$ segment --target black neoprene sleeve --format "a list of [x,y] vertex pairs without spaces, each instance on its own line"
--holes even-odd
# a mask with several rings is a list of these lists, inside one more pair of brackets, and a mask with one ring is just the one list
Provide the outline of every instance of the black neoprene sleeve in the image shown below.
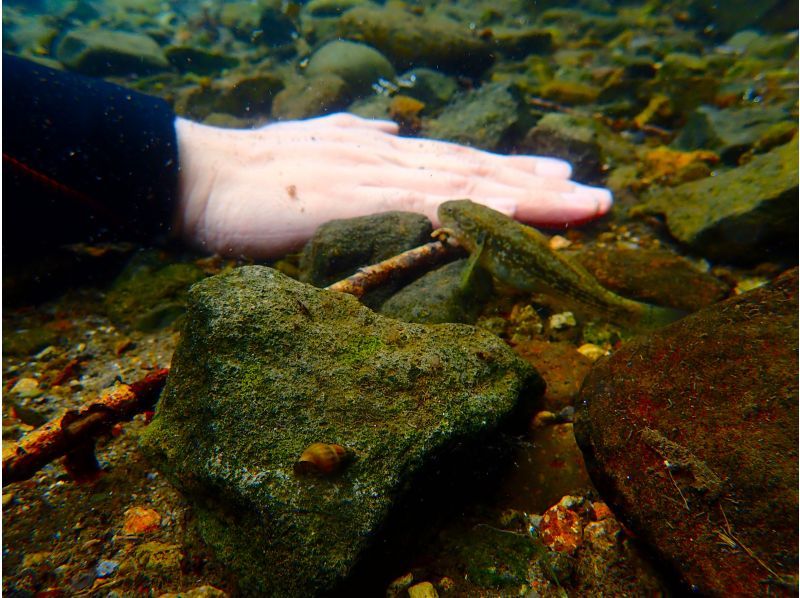
[[3,255],[23,252],[29,255],[65,243],[119,240],[151,240],[169,232],[177,189],[178,163],[175,116],[167,102],[103,81],[45,67],[30,61],[3,54],[2,122],[3,180]]

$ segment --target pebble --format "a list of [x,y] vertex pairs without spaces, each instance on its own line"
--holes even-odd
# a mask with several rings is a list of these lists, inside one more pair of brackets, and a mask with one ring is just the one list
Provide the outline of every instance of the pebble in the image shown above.
[[409,572],[391,581],[387,589],[386,594],[387,598],[392,598],[400,595],[413,583],[414,579],[413,573]]
[[585,343],[579,347],[578,347],[577,351],[592,361],[596,361],[600,358],[608,354],[606,350],[599,346],[595,344],[591,343]]
[[565,500],[573,497],[567,497],[546,511],[543,516],[540,528],[540,536],[544,544],[554,551],[572,554],[582,545],[582,536],[583,528],[581,516],[570,507],[576,506],[573,501]]
[[7,492],[9,493],[4,493],[2,496],[2,506],[5,507],[9,505],[13,501],[14,497],[14,496],[13,492]]
[[568,311],[567,311],[551,315],[549,319],[549,325],[551,330],[560,330],[564,328],[573,327],[577,325],[577,322],[573,313]]
[[123,532],[128,535],[137,535],[149,533],[158,529],[161,521],[161,517],[159,513],[153,509],[138,507],[131,507],[125,513],[125,520],[123,526]]
[[41,395],[43,391],[39,387],[39,381],[33,378],[20,378],[11,389],[11,393],[15,394],[22,398],[32,398]]
[[421,582],[409,588],[408,591],[409,598],[438,598],[439,595],[434,586],[429,582]]
[[572,241],[560,235],[555,235],[549,239],[549,244],[550,248],[556,251],[570,247],[572,245]]
[[95,574],[97,578],[104,578],[109,577],[115,574],[119,568],[119,564],[117,561],[109,560],[100,560],[96,566],[95,570]]

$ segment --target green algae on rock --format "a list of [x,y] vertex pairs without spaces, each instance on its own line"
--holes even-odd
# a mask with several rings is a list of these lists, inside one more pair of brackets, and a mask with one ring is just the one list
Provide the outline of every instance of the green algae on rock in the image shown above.
[[[236,570],[244,591],[262,595],[308,595],[334,589],[371,548],[378,546],[378,531],[397,515],[398,505],[448,495],[441,481],[457,470],[463,483],[489,438],[508,425],[525,426],[532,400],[542,392],[541,379],[498,339],[471,326],[407,324],[379,316],[348,295],[319,290],[264,267],[251,266],[208,279],[192,287],[182,339],[175,354],[168,383],[154,419],[141,440],[147,456],[193,501],[199,515],[200,530],[222,560]],[[305,447],[314,442],[339,443],[355,457],[338,475],[328,478],[296,476],[292,468]]]
[[109,316],[116,322],[132,326],[139,330],[152,331],[169,325],[182,315],[185,307],[186,293],[189,286],[206,276],[197,265],[182,263],[164,264],[155,253],[145,252],[134,257],[126,268],[114,283],[106,297],[105,305]]
[[750,263],[764,257],[763,249],[778,248],[795,252],[797,247],[798,193],[798,148],[796,139],[763,155],[756,156],[744,166],[711,177],[670,188],[659,188],[653,191],[643,205],[636,211],[665,215],[670,234],[696,252],[710,259]]
[[[407,322],[412,322],[433,324],[440,323],[475,323],[480,311],[492,290],[491,276],[482,268],[470,266],[467,260],[458,260],[426,274],[402,289],[382,304],[379,311],[384,315]],[[466,275],[470,278],[464,281],[465,269],[471,267],[472,271]]]
[[[427,217],[417,213],[393,211],[371,215],[330,221],[320,226],[304,247],[300,261],[300,280],[321,287],[328,286],[353,274],[361,267],[377,263],[430,241],[432,226]],[[387,297],[400,288],[401,281],[395,280],[361,299],[367,305],[374,308],[382,303]]]
[[798,330],[798,278],[796,267],[766,286],[708,307],[640,341],[632,341],[596,364],[583,384],[574,431],[595,484],[618,515],[661,556],[661,561],[679,572],[687,586],[695,586],[698,594],[711,596],[762,595],[769,586],[771,595],[796,595],[798,530],[798,481],[797,458],[798,417],[797,360]]

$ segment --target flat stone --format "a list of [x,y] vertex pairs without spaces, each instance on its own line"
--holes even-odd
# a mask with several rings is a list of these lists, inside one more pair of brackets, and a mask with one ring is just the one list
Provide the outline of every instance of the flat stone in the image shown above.
[[796,140],[757,157],[745,165],[704,179],[669,188],[659,188],[654,190],[639,211],[664,215],[671,235],[708,259],[752,263],[771,249],[791,252],[796,260],[798,208],[798,149]]
[[677,571],[687,587],[704,596],[762,595],[768,586],[775,595],[793,595],[798,555],[798,388],[797,384],[798,308],[798,276],[796,267],[766,286],[708,307],[641,340],[630,342],[596,364],[582,386],[574,431],[593,481],[615,513],[658,553],[661,562]]
[[[362,558],[373,555],[386,539],[379,532],[417,520],[406,509],[429,510],[452,504],[450,492],[464,492],[464,483],[474,484],[477,473],[495,468],[497,451],[486,451],[486,444],[503,428],[524,426],[534,399],[542,392],[541,379],[499,339],[472,326],[449,324],[430,326],[407,324],[379,316],[348,295],[319,290],[264,267],[250,265],[192,286],[183,335],[173,358],[171,373],[154,418],[142,437],[142,447],[150,459],[195,504],[200,530],[219,558],[236,572],[242,590],[254,595],[315,595],[335,590]],[[348,456],[331,475],[304,475],[295,466],[300,454],[313,443],[341,444]]]
[[58,44],[55,52],[57,59],[68,68],[91,76],[128,75],[134,74],[143,75],[168,70],[171,66],[157,42],[147,35],[97,29],[77,29],[68,32]]

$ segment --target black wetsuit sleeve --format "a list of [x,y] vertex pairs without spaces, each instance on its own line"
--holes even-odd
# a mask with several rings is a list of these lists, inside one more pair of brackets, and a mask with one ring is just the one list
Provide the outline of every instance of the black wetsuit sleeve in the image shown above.
[[22,252],[29,254],[67,243],[127,240],[145,241],[152,240],[169,232],[177,189],[178,163],[174,113],[166,102],[110,83],[48,68],[26,60],[3,54],[2,150],[3,154],[3,254]]

